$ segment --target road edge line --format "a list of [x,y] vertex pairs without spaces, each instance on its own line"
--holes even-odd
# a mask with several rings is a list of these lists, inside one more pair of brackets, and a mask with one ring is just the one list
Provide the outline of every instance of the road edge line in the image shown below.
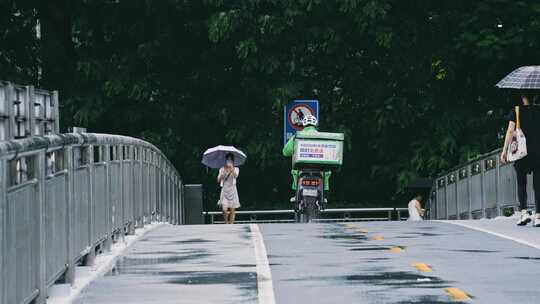
[[513,241],[521,244],[524,245],[540,250],[540,245],[537,245],[527,241],[517,238],[512,237],[499,233],[482,228],[468,225],[464,223],[460,223],[448,221],[438,221],[436,222],[446,223],[463,227],[482,232]]
[[256,224],[250,224],[251,235],[254,247],[256,265],[257,277],[258,299],[258,304],[275,304],[275,299],[271,272],[268,260],[267,253],[263,238],[258,225]]

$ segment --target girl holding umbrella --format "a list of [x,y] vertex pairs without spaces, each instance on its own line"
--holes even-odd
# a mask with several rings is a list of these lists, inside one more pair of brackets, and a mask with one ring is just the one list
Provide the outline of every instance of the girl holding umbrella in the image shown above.
[[239,175],[239,168],[234,166],[234,156],[231,152],[226,155],[226,164],[221,168],[220,168],[217,180],[221,187],[220,199],[218,205],[222,207],[223,212],[224,220],[226,224],[233,224],[235,219],[235,210],[240,207],[238,192],[236,186],[236,181]]
[[221,187],[220,200],[219,198],[218,204],[223,211],[224,220],[225,224],[233,224],[235,220],[235,210],[240,207],[239,197],[236,185],[239,174],[239,170],[238,166],[242,165],[245,161],[247,157],[243,152],[231,146],[218,146],[204,151],[202,163],[211,168],[219,169],[217,180]]

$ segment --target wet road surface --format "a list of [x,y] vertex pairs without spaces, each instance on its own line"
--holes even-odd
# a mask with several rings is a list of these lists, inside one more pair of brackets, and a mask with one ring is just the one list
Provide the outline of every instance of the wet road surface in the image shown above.
[[99,303],[128,303],[132,304],[147,303],[171,304],[186,303],[257,303],[257,275],[250,230],[249,226],[231,225],[227,226],[217,225],[213,226],[164,226],[149,233],[141,240],[132,246],[124,257],[120,258],[115,268],[108,274],[92,283],[77,299],[76,304]]
[[[446,289],[455,288],[467,294],[470,299],[460,302],[489,303],[540,303],[540,290],[537,283],[540,278],[540,251],[536,249],[484,233],[445,223],[378,222],[374,223],[364,223],[297,226],[293,225],[264,225],[261,230],[264,236],[271,265],[277,303],[333,303],[337,299],[350,303],[460,303],[450,296]],[[290,246],[290,239],[294,239],[294,246]]]
[[[520,243],[491,234],[443,222],[371,222],[367,223],[297,224],[268,224],[259,226],[267,251],[276,303],[540,303],[540,250]],[[151,232],[142,240],[132,246],[110,274],[95,281],[82,294],[76,303],[257,303],[257,269],[249,225],[216,225],[212,226],[166,226]],[[540,228],[522,227],[528,230],[516,230],[511,220],[473,222],[477,225],[482,225],[526,239],[533,243],[540,238]]]

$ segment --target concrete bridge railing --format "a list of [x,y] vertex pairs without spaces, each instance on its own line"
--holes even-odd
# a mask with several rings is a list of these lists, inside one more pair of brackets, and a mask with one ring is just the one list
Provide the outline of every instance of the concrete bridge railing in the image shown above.
[[[517,183],[516,174],[512,164],[501,164],[499,156],[502,150],[498,149],[460,166],[441,174],[435,181],[429,205],[431,219],[467,219],[490,218],[503,215],[503,210],[515,208],[519,205],[517,194]],[[532,182],[528,182],[528,202],[530,206],[534,206],[534,197],[532,189]]]
[[134,228],[143,226],[153,220],[167,221],[174,224],[183,224],[183,197],[181,177],[164,155],[154,146],[144,141],[128,137],[112,135],[83,133],[55,135],[0,142],[0,303],[45,303],[48,287],[57,282],[73,283],[74,267],[79,264],[91,265],[97,253],[110,250],[111,244],[134,232]]

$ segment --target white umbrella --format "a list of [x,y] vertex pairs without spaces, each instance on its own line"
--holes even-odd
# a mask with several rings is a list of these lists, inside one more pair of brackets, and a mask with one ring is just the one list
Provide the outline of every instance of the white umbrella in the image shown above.
[[203,153],[202,163],[208,167],[216,169],[223,167],[226,163],[226,157],[230,152],[234,157],[234,166],[240,166],[246,161],[247,157],[245,153],[236,148],[232,146],[225,146],[221,145],[207,150]]
[[525,66],[517,69],[512,72],[495,85],[500,88],[521,89],[540,89],[540,66]]

